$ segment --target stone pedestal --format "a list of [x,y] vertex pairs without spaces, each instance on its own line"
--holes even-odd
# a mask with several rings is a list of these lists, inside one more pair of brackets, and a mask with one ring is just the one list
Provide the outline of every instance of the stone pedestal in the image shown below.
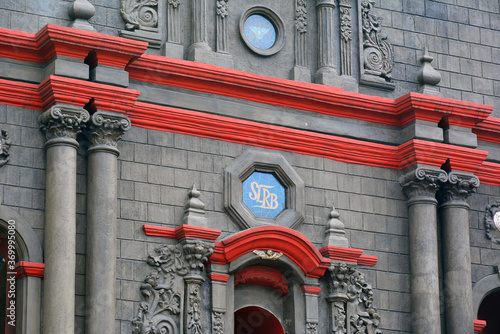
[[440,195],[442,199],[441,212],[442,222],[443,256],[444,294],[447,333],[473,333],[473,323],[474,319],[472,299],[472,291],[470,249],[469,228],[469,206],[466,201],[467,196],[479,186],[479,179],[472,174],[464,173],[450,172],[448,181],[444,186]]
[[441,183],[446,182],[447,178],[446,172],[437,168],[427,167],[419,167],[415,170],[410,172],[402,179],[403,189],[408,199],[408,203],[410,230],[411,290],[412,312],[412,327],[415,334],[441,333],[440,319],[438,261],[437,228],[437,202],[435,195]]
[[40,116],[41,129],[45,133],[47,141],[45,145],[47,158],[46,175],[45,235],[45,261],[44,284],[43,313],[43,333],[74,333],[76,245],[76,164],[78,144],[76,138],[83,125],[89,118],[88,112],[82,108],[62,104],[51,107]]
[[116,146],[123,133],[130,128],[130,122],[126,116],[112,112],[98,111],[93,114],[89,130],[87,134],[91,142],[91,146],[88,151],[87,221],[87,229],[86,280],[87,284],[86,291],[86,333],[115,333],[116,276],[117,194],[117,157],[119,153]]

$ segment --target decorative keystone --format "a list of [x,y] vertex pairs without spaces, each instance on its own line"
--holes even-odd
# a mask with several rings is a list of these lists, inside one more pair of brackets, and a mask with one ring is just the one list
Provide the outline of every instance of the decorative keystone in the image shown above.
[[91,31],[95,31],[92,25],[90,25],[87,21],[95,15],[95,8],[91,3],[86,0],[75,0],[71,6],[69,10],[70,17],[74,20],[70,27],[83,30]]
[[427,47],[424,50],[424,54],[419,60],[422,65],[417,75],[417,79],[421,86],[420,85],[419,93],[430,95],[439,96],[443,96],[440,92],[435,86],[441,81],[441,77],[440,73],[433,68],[431,64],[434,58],[429,55]]

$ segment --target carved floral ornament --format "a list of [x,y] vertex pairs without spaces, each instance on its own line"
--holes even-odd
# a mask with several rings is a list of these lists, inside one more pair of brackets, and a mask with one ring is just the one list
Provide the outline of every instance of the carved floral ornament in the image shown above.
[[487,205],[484,220],[485,228],[488,239],[489,239],[498,244],[500,244],[500,201],[488,206]]
[[7,131],[2,129],[1,131],[0,129],[0,167],[6,164],[9,160],[10,159],[9,154],[9,150],[11,142]]

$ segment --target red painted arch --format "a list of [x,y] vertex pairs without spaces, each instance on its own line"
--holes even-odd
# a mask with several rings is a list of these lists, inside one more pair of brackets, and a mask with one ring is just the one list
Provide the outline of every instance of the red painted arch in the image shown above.
[[257,250],[270,250],[282,253],[295,263],[302,271],[306,276],[318,278],[323,276],[331,260],[323,257],[318,250],[307,238],[297,231],[285,227],[277,226],[263,226],[245,230],[222,241],[216,243],[214,253],[210,258],[210,262],[214,263],[223,264],[229,263],[245,254]]

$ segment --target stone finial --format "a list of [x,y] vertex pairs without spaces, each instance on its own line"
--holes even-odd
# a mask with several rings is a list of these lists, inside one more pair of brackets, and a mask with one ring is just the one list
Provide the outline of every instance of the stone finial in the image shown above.
[[202,227],[207,227],[208,223],[206,218],[204,209],[206,205],[198,198],[201,194],[196,188],[194,184],[192,188],[189,192],[188,196],[188,200],[185,204],[184,209],[184,215],[182,221],[183,224],[192,225]]
[[323,246],[349,247],[349,240],[345,236],[345,227],[343,223],[339,219],[339,214],[333,206],[332,210],[329,215],[329,219],[326,225],[325,238]]
[[70,27],[83,30],[91,31],[95,31],[92,25],[88,24],[88,20],[94,16],[95,12],[95,8],[91,3],[86,0],[75,0],[70,7],[69,12],[70,17],[74,19]]
[[422,65],[417,75],[417,79],[421,86],[420,85],[419,93],[437,96],[443,96],[435,86],[441,81],[441,77],[440,73],[433,68],[431,64],[434,58],[429,55],[427,46],[424,51],[424,54],[419,60]]

